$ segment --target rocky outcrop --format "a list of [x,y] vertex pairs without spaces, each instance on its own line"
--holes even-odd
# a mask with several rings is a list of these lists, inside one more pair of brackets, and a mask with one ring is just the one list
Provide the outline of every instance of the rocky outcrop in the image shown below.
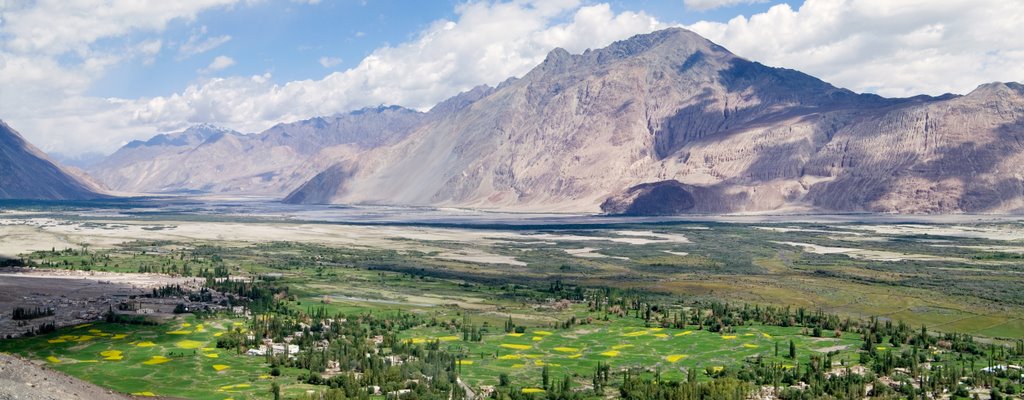
[[102,188],[65,170],[47,157],[44,153],[29,143],[16,131],[0,120],[0,199],[63,200],[79,200],[105,198],[109,196],[102,193]]
[[683,214],[694,208],[695,204],[694,197],[681,182],[673,180],[659,182],[640,184],[627,189],[624,193],[614,195],[605,200],[600,206],[602,211],[609,214],[624,215],[672,215]]

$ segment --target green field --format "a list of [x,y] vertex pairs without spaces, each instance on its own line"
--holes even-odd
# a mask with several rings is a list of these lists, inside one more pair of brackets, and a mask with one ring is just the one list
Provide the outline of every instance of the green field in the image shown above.
[[[818,225],[814,224],[754,225],[705,223],[670,225],[619,225],[593,229],[560,229],[556,227],[535,230],[489,231],[473,234],[485,238],[461,241],[397,239],[393,242],[410,250],[390,250],[386,244],[367,246],[335,246],[327,244],[273,242],[261,243],[202,241],[157,241],[129,242],[112,249],[99,249],[84,253],[77,251],[38,252],[30,257],[54,267],[123,272],[166,272],[195,276],[222,266],[235,275],[279,272],[313,295],[348,293],[364,297],[360,290],[350,290],[355,268],[397,272],[409,275],[487,284],[511,283],[529,285],[554,279],[596,287],[629,287],[664,295],[763,304],[789,305],[860,317],[880,316],[928,326],[937,331],[961,332],[1010,339],[1024,338],[1024,280],[1020,279],[1024,261],[1018,254],[1021,241],[915,234],[870,233],[857,224]],[[393,291],[396,297],[433,291],[419,280]],[[479,253],[501,257],[492,262],[448,258],[454,253]],[[854,252],[818,254],[789,242]],[[660,240],[658,234],[685,237],[687,242]],[[515,236],[487,241],[489,233]],[[999,225],[967,228],[999,231]],[[591,248],[583,257],[569,254]],[[502,258],[526,265],[502,264]],[[637,236],[648,231],[652,236]]]
[[[404,335],[407,340],[426,341],[441,339],[441,345],[465,356],[462,371],[466,379],[476,384],[497,385],[499,374],[505,373],[524,386],[540,386],[541,367],[547,365],[554,375],[574,374],[585,375],[593,371],[599,361],[608,364],[615,370],[634,368],[652,373],[659,369],[665,379],[675,380],[684,379],[686,369],[706,370],[737,367],[760,355],[767,362],[775,361],[792,368],[798,362],[806,362],[811,354],[823,355],[831,351],[839,353],[835,360],[845,360],[852,366],[857,359],[856,352],[861,340],[855,335],[839,338],[815,338],[800,334],[800,329],[769,326],[739,326],[735,332],[723,334],[694,329],[645,328],[642,320],[631,318],[615,318],[609,322],[600,321],[566,330],[548,328],[528,329],[525,333],[487,335],[482,342],[445,342],[444,338],[452,339],[455,333],[434,329],[412,329]],[[794,341],[798,351],[797,362],[785,357],[790,339]],[[780,348],[780,356],[774,356],[776,343]]]
[[[649,372],[660,370],[666,379],[681,379],[689,367],[699,370],[733,368],[758,355],[791,367],[806,361],[810,355],[836,352],[836,359],[853,366],[860,341],[856,334],[839,338],[815,338],[802,334],[800,329],[769,326],[743,326],[728,334],[711,333],[705,330],[645,328],[642,319],[613,317],[610,321],[598,321],[568,329],[528,328],[524,334],[488,333],[481,342],[464,342],[460,333],[436,327],[422,326],[400,332],[399,338],[409,343],[422,344],[436,340],[449,351],[463,355],[459,370],[470,386],[496,385],[499,373],[507,373],[523,386],[540,386],[540,368],[546,364],[557,377],[566,374],[584,376],[601,361],[616,370],[636,368]],[[156,327],[96,322],[63,329],[51,334],[30,338],[0,341],[0,351],[20,354],[44,362],[53,368],[115,390],[140,396],[157,395],[209,399],[267,397],[271,381],[281,383],[286,393],[301,394],[314,386],[294,383],[299,371],[285,369],[281,377],[273,377],[263,357],[237,354],[234,349],[216,349],[216,339],[229,330],[247,331],[242,320],[221,318],[202,320],[190,317]],[[795,361],[784,357],[790,339],[796,343],[799,355]],[[780,356],[774,356],[776,343],[780,346]],[[364,312],[371,309],[354,308]]]
[[[128,273],[155,272],[195,276],[233,276],[247,281],[273,272],[271,284],[288,289],[275,298],[277,315],[295,325],[316,313],[351,319],[369,318],[365,329],[402,343],[379,349],[379,356],[396,354],[420,360],[416,368],[447,368],[429,363],[423,352],[437,351],[457,359],[453,368],[470,387],[495,386],[502,374],[527,392],[541,387],[544,370],[558,380],[567,376],[576,388],[587,388],[600,364],[609,366],[614,374],[682,382],[695,370],[701,383],[750,376],[767,364],[783,371],[804,371],[824,359],[834,362],[829,368],[880,368],[880,357],[917,358],[910,336],[925,326],[933,342],[947,334],[968,333],[977,338],[953,336],[943,340],[969,344],[965,348],[930,350],[923,362],[975,371],[992,362],[1021,362],[1020,355],[997,353],[989,344],[1016,346],[1024,335],[1024,282],[1015,239],[881,232],[858,224],[673,224],[464,230],[443,240],[422,237],[424,232],[444,234],[446,228],[420,228],[415,234],[363,245],[276,241],[254,242],[186,239],[130,241],[106,248],[76,248],[34,252],[24,258],[38,265],[54,268]],[[241,348],[215,349],[218,335],[255,325],[253,320],[217,315],[205,320],[188,315],[156,326],[97,323],[32,338],[0,341],[0,351],[22,354],[65,372],[122,392],[201,398],[268,398],[272,382],[281,386],[286,397],[301,397],[309,390],[325,392],[327,384],[306,384],[312,371],[284,362],[277,377],[266,359],[238,354]],[[772,307],[790,318],[798,314],[832,315],[850,329],[810,333],[811,322],[786,324],[728,320],[723,333],[691,320],[676,327],[668,318],[682,314],[705,320],[711,304],[726,304],[735,307]],[[866,364],[863,343],[872,316],[882,323],[907,322],[898,340],[891,326],[876,340]],[[609,304],[587,306],[590,298],[605,291],[614,292],[625,316],[609,313]],[[415,325],[374,325],[402,315],[415,317]],[[981,225],[970,230],[999,233],[1000,226]],[[467,325],[481,334],[479,339],[464,340]],[[656,308],[655,317],[638,318],[643,307]],[[348,340],[344,352],[367,344]],[[522,334],[506,332],[505,323],[520,327]],[[797,358],[787,357],[791,341]]]
[[233,349],[216,349],[216,338],[231,329],[242,329],[240,320],[224,319],[198,321],[194,318],[186,318],[179,322],[155,326],[146,326],[102,323],[86,324],[61,330],[53,334],[32,338],[0,341],[0,351],[21,354],[44,362],[50,367],[118,391],[144,397],[155,395],[210,399],[265,397],[273,380],[262,358],[235,354]]

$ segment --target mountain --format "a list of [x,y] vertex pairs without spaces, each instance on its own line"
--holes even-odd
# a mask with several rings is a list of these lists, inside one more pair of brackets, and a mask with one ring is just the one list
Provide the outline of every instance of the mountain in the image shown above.
[[285,201],[304,203],[354,203],[427,205],[528,210],[656,214],[785,211],[937,213],[960,212],[1012,212],[1024,209],[1021,164],[1024,159],[1024,93],[1020,84],[989,84],[967,95],[889,99],[838,88],[806,74],[746,60],[685,29],[669,29],[635,37],[575,56],[559,48],[521,79],[509,81],[454,112],[445,113],[396,144],[371,150],[333,165],[292,192]]
[[[181,132],[157,135],[146,141],[132,141],[100,162],[89,167],[88,172],[113,189],[124,192],[145,192],[152,193],[196,190],[189,185],[195,184],[200,177],[225,171],[225,164],[237,164],[232,160],[240,154],[223,148],[230,147],[244,137],[241,133],[208,124],[201,124],[189,128]],[[220,176],[230,179],[229,173]]]
[[[651,215],[687,213],[758,212],[884,212],[907,213],[1024,212],[1024,140],[1024,88],[1018,83],[989,83],[968,94],[893,99],[841,89],[799,71],[770,67],[742,58],[692,32],[677,27],[634,37],[576,55],[557,48],[524,77],[509,79],[496,87],[480,86],[442,102],[424,114],[392,106],[280,125],[258,135],[231,136],[239,143],[217,153],[199,146],[163,147],[152,160],[136,164],[122,162],[93,173],[113,187],[147,191],[185,189],[234,193],[256,192],[285,197],[285,202],[446,206],[519,211],[596,212]],[[122,170],[126,184],[108,178],[110,170]]]
[[75,200],[94,199],[107,197],[100,188],[86,179],[63,169],[50,159],[41,151],[29,143],[16,131],[4,122],[0,120],[0,199],[63,200]]
[[131,142],[101,162],[90,167],[89,172],[112,188],[120,191],[146,193],[189,192],[245,194],[280,196],[330,165],[321,161],[392,143],[399,139],[422,118],[422,113],[398,107],[376,107],[330,117],[319,117],[297,122],[277,125],[259,134],[246,134],[210,125],[197,125],[178,133],[157,135],[149,140]]

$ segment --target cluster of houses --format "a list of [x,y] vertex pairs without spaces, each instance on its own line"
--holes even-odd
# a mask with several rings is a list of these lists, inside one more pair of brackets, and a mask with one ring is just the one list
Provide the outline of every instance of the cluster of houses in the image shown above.
[[251,348],[246,351],[246,355],[254,356],[279,355],[285,355],[294,359],[294,355],[300,353],[300,347],[297,345],[285,343],[275,343],[270,339],[264,339],[264,343],[255,348]]

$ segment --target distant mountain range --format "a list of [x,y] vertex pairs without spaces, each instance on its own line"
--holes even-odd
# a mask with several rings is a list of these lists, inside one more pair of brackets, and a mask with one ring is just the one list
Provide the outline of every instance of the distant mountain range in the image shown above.
[[185,131],[127,145],[87,171],[114,190],[145,193],[189,191],[277,196],[291,203],[345,203],[442,206],[523,211],[603,212],[621,214],[656,214],[748,212],[885,212],[908,213],[1018,212],[1024,209],[1024,86],[1016,83],[986,83],[967,95],[892,99],[841,89],[798,71],[770,67],[738,57],[723,48],[683,28],[643,34],[577,55],[558,48],[521,79],[512,78],[495,87],[481,86],[447,100],[424,113],[397,107],[381,107],[275,126],[261,133],[245,135],[210,126],[196,126]]
[[133,141],[102,161],[90,167],[89,173],[115,190],[136,193],[164,193],[189,192],[246,194],[282,197],[291,190],[330,166],[329,160],[351,156],[375,147],[393,144],[422,122],[424,114],[399,107],[382,107],[361,110],[333,117],[318,117],[302,121],[274,126],[260,134],[247,135],[210,125],[197,125],[179,133],[158,135],[145,142]]
[[100,186],[76,171],[64,169],[51,160],[41,151],[29,143],[16,131],[4,122],[0,120],[0,199],[65,200],[82,200],[108,197]]

